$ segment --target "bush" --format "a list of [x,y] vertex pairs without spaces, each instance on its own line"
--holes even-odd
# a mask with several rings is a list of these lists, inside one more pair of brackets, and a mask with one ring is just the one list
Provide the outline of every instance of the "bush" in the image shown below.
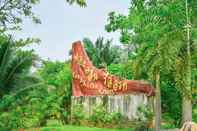
[[[0,127],[6,127],[12,129],[32,127],[38,126],[43,117],[44,114],[40,112],[44,112],[40,106],[43,103],[37,102],[33,104],[31,101],[32,100],[33,100],[32,96],[29,95],[29,96],[22,98],[17,97],[19,96],[15,96],[7,95],[2,98],[0,103],[1,107],[0,112],[1,110],[0,121]],[[11,103],[4,105],[6,103],[7,99],[7,97],[11,98],[11,97],[13,98]],[[37,105],[37,109],[36,107],[35,105]]]
[[92,112],[89,117],[85,115],[84,108],[82,104],[76,104],[71,108],[73,108],[71,118],[71,124],[78,125],[90,126],[103,127],[122,127],[122,125],[125,119],[121,114],[122,113],[116,112],[108,113],[106,109],[103,105],[95,105],[93,108]]
[[136,124],[136,129],[134,130],[138,131],[142,131],[140,130],[147,131],[149,130],[151,124],[152,124],[154,116],[153,111],[149,106],[145,105],[142,105],[138,107],[138,111],[137,112],[138,116],[139,116],[137,120],[138,122],[137,126]]
[[83,105],[81,104],[76,104],[72,106],[74,107],[73,108],[71,118],[71,123],[73,124],[80,125],[81,124],[81,120],[82,122],[85,118],[85,114],[83,109]]
[[[44,77],[43,81],[40,81],[41,84],[38,85],[33,88],[28,89],[18,93],[12,93],[8,95],[4,95],[4,96],[0,101],[0,127],[6,127],[10,129],[25,128],[35,127],[42,126],[46,125],[48,120],[60,121],[58,122],[63,123],[68,122],[70,109],[71,86],[71,73],[69,64],[67,64],[63,63],[63,66],[60,66],[62,69],[55,70],[57,76],[53,77],[53,78],[55,82],[56,83],[52,82],[51,83],[52,77],[50,77],[50,82],[48,83],[47,77],[44,75],[40,77]],[[50,72],[51,68],[47,68],[46,70],[44,65],[40,70],[44,74],[48,74],[44,72],[53,73],[51,72],[53,71]],[[56,65],[53,65],[54,68],[56,68]],[[50,73],[49,76],[51,76],[52,75]]]
[[122,113],[116,112],[108,113],[106,109],[103,105],[97,105],[93,107],[93,111],[89,118],[90,121],[93,122],[94,125],[98,125],[98,124],[102,125],[107,124],[120,124],[123,120],[124,119],[122,115],[120,114]]
[[106,116],[106,111],[104,107],[100,105],[97,105],[93,107],[93,111],[90,117],[89,116],[89,120],[95,124],[106,122],[112,120],[110,118]]
[[63,126],[62,122],[57,120],[52,120],[54,119],[50,120],[47,120],[46,126],[55,126],[53,127]]

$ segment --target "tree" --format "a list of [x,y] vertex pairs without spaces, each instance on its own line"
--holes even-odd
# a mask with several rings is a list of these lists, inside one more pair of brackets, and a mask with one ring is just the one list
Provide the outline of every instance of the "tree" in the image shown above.
[[29,85],[33,84],[36,80],[37,79],[30,74],[30,69],[33,65],[37,57],[34,53],[33,51],[25,51],[21,48],[25,47],[25,43],[24,43],[21,41],[14,41],[12,37],[4,36],[6,35],[1,35],[0,38],[0,96],[2,97],[4,94],[14,90],[18,90],[20,88],[24,88],[28,85]]
[[94,44],[93,43],[90,39],[86,38],[85,37],[83,41],[85,49],[87,53],[87,54],[92,61],[95,66],[98,67],[104,66],[105,67],[113,63],[118,63],[120,59],[120,54],[119,56],[120,51],[120,47],[112,45],[112,41],[110,40],[104,41],[104,38],[100,37],[102,38],[98,38]]
[[8,29],[20,29],[20,24],[23,22],[22,18],[27,17],[28,17],[34,21],[32,22],[39,23],[41,22],[35,14],[33,13],[32,8],[35,5],[39,3],[39,0],[1,0],[0,3],[0,30],[3,31],[7,30]]
[[82,7],[85,7],[86,5],[86,0],[66,0],[70,5],[71,3],[71,5],[75,3]]
[[[187,55],[187,50],[185,50],[188,44],[186,44],[187,39],[185,30],[183,28],[186,23],[185,6],[185,2],[176,0],[174,1],[158,1],[152,0],[146,1],[140,0],[133,0],[130,9],[128,16],[118,15],[113,12],[109,14],[109,23],[106,27],[107,31],[113,31],[120,30],[121,34],[121,40],[122,42],[136,45],[137,43],[136,58],[135,65],[139,65],[135,68],[139,77],[141,73],[142,75],[146,74],[148,68],[148,72],[152,74],[156,71],[160,74],[163,72],[168,72],[175,76],[179,75],[182,79],[191,80],[191,76],[183,75],[190,70],[188,64],[184,64],[184,61],[188,61],[190,59]],[[185,97],[185,94],[190,94],[187,96],[191,96],[191,90],[185,90],[190,82],[184,82],[176,79],[178,89],[183,94],[182,97]],[[189,3],[190,10],[194,11],[189,15],[195,24],[195,19],[197,16],[193,13],[197,11],[193,5],[197,2],[192,0]],[[179,66],[177,61],[181,58],[182,69],[189,69],[187,70],[180,70],[183,72],[177,71]],[[186,110],[191,113],[191,107],[188,111],[188,107]],[[196,39],[194,36],[191,40],[192,41]],[[149,74],[146,79],[151,78]],[[197,32],[193,30],[193,35]],[[182,109],[186,108],[184,105]],[[187,48],[193,47],[192,45]],[[189,100],[191,103],[191,98]]]
[[[34,6],[40,2],[40,0],[1,0],[0,3],[0,30],[1,32],[4,31],[12,29],[12,30],[19,29],[20,29],[21,23],[22,23],[24,18],[27,17],[31,19],[34,23],[40,24],[41,22],[41,21],[32,10],[33,6]],[[73,4],[75,3],[81,6],[82,7],[86,6],[86,4],[85,0],[66,0],[69,4]]]
[[[186,76],[186,90],[187,88],[188,92],[191,92],[191,59],[190,42],[191,42],[190,37],[190,27],[191,29],[189,14],[188,0],[185,0],[185,5],[186,19],[186,23],[187,37],[187,41],[186,39],[187,45],[187,53],[186,57],[187,63],[186,67],[187,71]],[[185,96],[187,97],[183,97],[183,102],[182,106],[183,106],[182,110],[183,116],[182,114],[183,119],[182,117],[182,123],[189,121],[192,121],[192,109],[191,98],[188,98],[188,96]],[[192,97],[191,96],[190,94],[189,97]]]
[[[65,121],[63,122],[68,122],[69,118],[68,116],[70,112],[71,101],[72,89],[72,78],[71,67],[70,62],[61,62],[57,61],[53,62],[48,60],[49,61],[43,61],[42,66],[38,71],[38,75],[42,78],[45,84],[45,86],[48,86],[48,88],[52,88],[53,92],[56,97],[59,97],[59,105],[55,106],[50,105],[55,108],[59,107],[58,110],[59,114],[61,117],[62,118],[56,118]],[[50,114],[45,114],[48,116],[50,116]],[[65,115],[64,113],[66,113],[66,117]],[[61,110],[59,109],[60,107],[61,109]],[[56,112],[51,112],[54,113]],[[54,116],[57,117],[59,116]]]
[[108,66],[107,67],[107,71],[111,74],[115,75],[121,78],[128,79],[133,79],[133,75],[132,68],[130,65],[129,61],[128,63],[124,64],[126,63],[120,64],[121,63],[117,64],[111,64]]

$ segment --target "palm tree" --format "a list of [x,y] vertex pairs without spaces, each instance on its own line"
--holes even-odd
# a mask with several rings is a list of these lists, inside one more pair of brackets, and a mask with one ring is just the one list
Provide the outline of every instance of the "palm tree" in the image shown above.
[[104,66],[104,67],[109,65],[113,63],[117,63],[120,62],[120,47],[112,45],[112,40],[103,41],[105,40],[103,39],[105,38],[101,37],[97,39],[95,43],[94,43],[88,38],[84,38],[83,41],[85,49],[87,53],[87,54],[92,61],[95,66],[98,67]]
[[13,37],[2,35],[0,37],[0,96],[2,96],[6,93],[10,92],[12,90],[18,90],[18,88],[24,88],[24,86],[31,84],[31,83],[36,81],[32,75],[30,73],[30,69],[34,63],[37,57],[33,52],[34,51],[25,51],[21,49],[25,46],[22,44],[18,43],[11,38]]

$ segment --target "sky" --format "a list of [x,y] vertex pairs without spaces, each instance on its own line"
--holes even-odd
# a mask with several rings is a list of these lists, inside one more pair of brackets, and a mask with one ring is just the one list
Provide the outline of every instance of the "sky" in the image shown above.
[[41,58],[46,59],[64,61],[69,58],[68,53],[72,46],[72,43],[76,41],[81,40],[85,37],[87,37],[94,41],[99,37],[102,36],[107,39],[113,39],[113,44],[119,44],[119,32],[111,33],[106,32],[104,28],[107,22],[108,14],[109,12],[114,11],[118,12],[122,14],[127,14],[130,0],[87,0],[87,7],[83,8],[76,5],[69,6],[66,2],[66,0],[40,0],[40,4],[36,5],[33,10],[37,14],[41,20],[43,24],[34,24],[29,20],[25,20],[22,26],[23,30],[15,32],[14,35],[17,38],[36,37],[41,39],[41,43],[39,45],[35,45],[31,46]]

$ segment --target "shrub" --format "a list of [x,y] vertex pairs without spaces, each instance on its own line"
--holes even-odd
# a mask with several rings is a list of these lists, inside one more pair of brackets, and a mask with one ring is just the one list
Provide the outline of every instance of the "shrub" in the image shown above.
[[137,113],[139,117],[138,120],[139,122],[135,130],[137,131],[141,131],[142,130],[147,131],[149,130],[149,126],[151,125],[153,121],[153,117],[154,115],[152,110],[149,106],[145,105],[142,105],[138,107],[138,109]]
[[89,118],[89,121],[93,122],[94,125],[101,124],[99,125],[110,124],[119,124],[123,121],[124,117],[120,114],[122,113],[116,112],[108,113],[106,108],[102,105],[97,105],[93,107],[93,111]]
[[80,125],[81,124],[81,120],[82,122],[85,118],[85,114],[83,109],[83,105],[81,104],[75,104],[74,106],[73,104],[72,110],[73,108],[71,118],[71,123],[73,124]]

